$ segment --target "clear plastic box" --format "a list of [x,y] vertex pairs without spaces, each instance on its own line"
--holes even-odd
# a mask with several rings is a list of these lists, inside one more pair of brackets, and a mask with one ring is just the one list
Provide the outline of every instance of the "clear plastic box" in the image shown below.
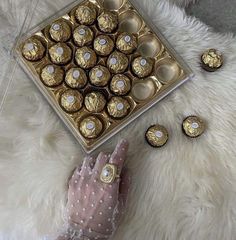
[[[82,146],[84,150],[88,153],[93,151],[143,113],[179,86],[193,77],[192,71],[179,55],[173,49],[161,33],[158,28],[154,25],[135,0],[90,0],[84,1],[78,0],[72,2],[65,7],[61,0],[55,3],[48,0],[41,1],[35,0],[34,3],[33,18],[28,15],[23,29],[14,50],[14,54],[19,64],[34,82],[59,116]],[[41,80],[38,70],[38,66],[42,67],[45,62],[32,63],[26,60],[22,54],[22,48],[27,39],[36,34],[40,37],[45,39],[47,49],[57,43],[46,37],[45,33],[46,29],[56,20],[62,17],[68,21],[69,20],[73,31],[79,24],[72,15],[76,7],[83,3],[87,3],[89,1],[97,6],[99,13],[108,8],[113,11],[118,13],[119,19],[119,24],[118,31],[122,32],[125,31],[137,34],[138,42],[138,49],[130,58],[130,64],[125,73],[131,78],[132,85],[132,89],[128,95],[123,97],[130,101],[131,106],[128,115],[121,119],[115,119],[110,116],[105,109],[102,113],[90,113],[84,107],[76,113],[68,113],[63,110],[59,103],[59,97],[56,93],[69,88],[64,83],[58,87],[58,85],[56,90],[45,86]],[[150,76],[140,79],[133,73],[130,66],[135,56],[144,55],[144,57],[151,57],[155,59],[153,71]],[[103,124],[103,128],[101,133],[96,138],[90,139],[83,136],[79,128],[81,122],[87,115],[93,115],[100,119]],[[109,87],[107,85],[103,90],[108,92],[107,101],[114,95],[110,93]],[[151,91],[151,95],[141,100],[145,93],[146,89]],[[97,35],[102,34],[98,29],[96,22],[94,28]],[[73,45],[72,48],[75,52],[79,47],[74,45],[71,41],[69,46]],[[85,98],[87,90],[79,90]],[[63,66],[65,72],[73,65]],[[117,32],[111,36],[116,40]],[[51,60],[46,54],[47,61]],[[28,31],[29,25],[33,27]],[[138,30],[134,27],[141,26]],[[89,88],[93,87],[89,82]],[[53,4],[53,9],[49,6]],[[59,9],[55,14],[55,9]],[[95,91],[100,91],[96,87]]]

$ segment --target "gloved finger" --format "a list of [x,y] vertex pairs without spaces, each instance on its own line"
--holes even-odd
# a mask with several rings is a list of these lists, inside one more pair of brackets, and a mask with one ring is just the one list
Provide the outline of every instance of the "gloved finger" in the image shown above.
[[82,172],[86,174],[88,173],[92,173],[92,171],[96,161],[95,157],[89,156],[87,156],[84,160],[82,166],[81,173],[82,175]]
[[108,158],[109,160],[108,154],[106,154],[102,152],[98,155],[98,156],[96,160],[95,165],[93,170],[94,174],[96,177],[100,176],[101,173],[104,166],[108,163]]
[[72,180],[73,181],[78,177],[78,173],[79,175],[82,167],[82,162],[78,167],[74,168],[70,175],[70,177],[68,179],[68,184],[69,186],[72,184]]
[[123,168],[122,172],[121,173],[121,178],[119,190],[119,201],[122,203],[123,207],[126,205],[128,196],[130,190],[131,182],[131,174],[130,170],[126,169],[128,168]]
[[122,171],[123,165],[126,158],[127,153],[129,145],[128,141],[124,139],[122,139],[117,145],[115,149],[110,158],[109,163],[114,164],[118,167],[119,173]]

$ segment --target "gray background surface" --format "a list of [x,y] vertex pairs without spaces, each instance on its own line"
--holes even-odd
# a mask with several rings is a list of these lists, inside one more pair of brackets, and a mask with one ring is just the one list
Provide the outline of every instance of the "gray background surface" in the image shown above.
[[218,32],[232,32],[236,34],[236,0],[199,0],[199,2],[187,8],[187,13],[196,17],[200,19],[207,24],[211,26]]

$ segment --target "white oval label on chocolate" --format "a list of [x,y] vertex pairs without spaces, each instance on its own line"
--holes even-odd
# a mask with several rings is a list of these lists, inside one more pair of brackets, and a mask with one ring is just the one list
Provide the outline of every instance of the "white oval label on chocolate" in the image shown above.
[[101,78],[103,76],[103,72],[100,70],[99,69],[96,73],[96,77]]
[[122,109],[123,111],[124,107],[123,103],[118,103],[117,106],[117,110],[121,111]]
[[110,64],[114,65],[117,64],[117,59],[114,57],[113,56],[110,60]]
[[127,37],[126,35],[124,39],[125,41],[125,42],[129,43],[131,41],[131,37],[127,35]]
[[123,89],[125,85],[124,81],[123,80],[119,80],[116,85],[118,88]]
[[79,33],[80,35],[84,35],[86,31],[84,30],[86,29],[81,28],[80,30],[79,28]]
[[88,124],[87,122],[86,128],[89,130],[91,130],[95,128],[95,126],[94,122],[89,122]]
[[55,68],[51,65],[47,67],[47,71],[49,74],[53,74],[55,72]]
[[71,104],[75,102],[75,100],[74,96],[68,96],[67,98],[67,102]]
[[59,55],[63,55],[64,51],[65,50],[61,47],[58,47],[56,50],[57,54]]
[[88,52],[87,51],[84,55],[84,59],[87,60],[89,60],[91,58],[91,54]]
[[73,73],[73,78],[78,79],[80,75],[80,72],[78,70],[74,70]]
[[146,59],[141,59],[140,61],[140,65],[143,66],[145,66],[147,63]]
[[106,45],[107,41],[104,39],[100,39],[99,42],[100,45]]
[[53,30],[58,31],[60,30],[60,25],[58,24],[53,24],[53,28],[52,26]]
[[192,128],[195,129],[199,128],[199,124],[196,122],[195,122],[191,124]]
[[30,43],[26,44],[26,48],[29,52],[30,51],[34,50],[34,44],[33,43]]
[[163,135],[164,134],[160,131],[156,131],[155,134],[155,135],[157,138],[161,138]]

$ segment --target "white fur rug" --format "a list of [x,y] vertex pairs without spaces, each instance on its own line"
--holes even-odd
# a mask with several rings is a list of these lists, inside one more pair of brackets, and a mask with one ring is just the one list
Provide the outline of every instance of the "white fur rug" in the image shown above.
[[[170,5],[164,0],[139,1],[153,20],[163,31],[165,35],[196,73],[196,78],[192,81],[187,83],[145,114],[106,144],[101,148],[110,150],[120,137],[127,138],[131,143],[127,165],[133,172],[133,181],[129,205],[125,220],[118,231],[114,239],[121,240],[236,240],[236,147],[236,40],[231,34],[223,35],[215,33],[209,28],[197,20],[186,16],[185,12],[177,7]],[[21,70],[17,68],[13,85],[10,90],[0,122],[0,231],[2,235],[2,240],[38,240],[60,227],[62,223],[62,215],[66,201],[67,181],[74,167],[82,161],[83,155],[81,148],[40,94],[32,83]],[[209,73],[202,70],[199,65],[199,57],[204,50],[211,47],[216,48],[224,52],[225,58],[225,65],[219,72]],[[166,126],[170,134],[169,144],[160,149],[153,149],[146,144],[144,137],[145,130],[152,124],[157,122]],[[190,139],[184,136],[181,130],[182,119],[191,114],[201,115],[207,122],[207,130],[204,135],[197,139]],[[8,21],[18,21],[24,6],[22,3],[20,8],[14,9],[15,18]],[[41,10],[44,15],[46,10],[52,11],[60,1],[51,2],[49,7]],[[6,9],[15,1],[1,1],[0,7]]]

